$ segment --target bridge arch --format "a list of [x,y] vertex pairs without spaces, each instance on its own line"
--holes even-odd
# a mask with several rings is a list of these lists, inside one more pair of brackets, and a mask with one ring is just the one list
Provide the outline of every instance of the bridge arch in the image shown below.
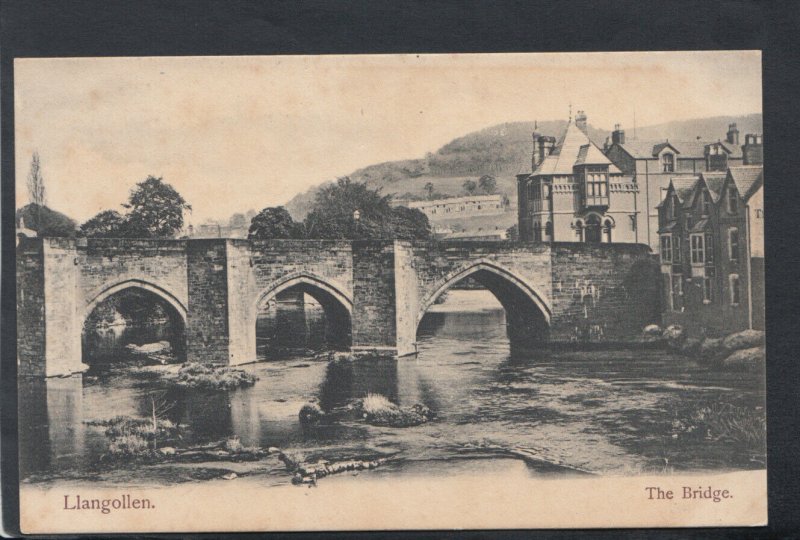
[[328,280],[310,272],[297,272],[284,276],[261,291],[257,296],[252,308],[255,313],[282,292],[292,288],[296,288],[312,295],[328,295],[335,300],[352,315],[353,300],[343,287],[332,280]]
[[352,322],[353,302],[352,297],[345,287],[333,280],[328,279],[307,271],[302,271],[289,274],[272,283],[258,293],[251,307],[252,320],[257,322],[260,313],[282,292],[298,292],[307,294],[319,303],[325,316],[325,341],[327,345],[337,349],[346,349],[350,347],[352,340]]
[[417,329],[428,310],[444,292],[460,281],[470,277],[488,289],[498,300],[505,310],[509,337],[513,345],[532,342],[540,342],[547,339],[553,309],[548,299],[530,282],[512,271],[490,260],[482,259],[466,264],[448,273],[435,284],[431,293],[421,302],[416,321]]
[[131,288],[136,288],[147,291],[156,295],[171,305],[180,316],[185,326],[187,319],[187,308],[176,295],[164,288],[144,280],[140,279],[128,279],[105,287],[103,290],[95,294],[87,303],[81,314],[81,323],[85,322],[86,319],[100,303],[115,294]]
[[[179,360],[184,357],[186,349],[187,309],[183,302],[172,292],[158,285],[139,278],[129,278],[106,286],[89,298],[78,317],[81,331],[81,357],[83,362],[90,365],[103,364],[127,358],[127,353],[121,354],[122,346],[130,343],[141,344],[140,339],[148,343],[158,341],[167,341],[171,344],[172,352]],[[135,292],[138,296],[128,297],[125,301],[127,307],[123,309],[118,305],[114,308],[124,315],[127,321],[129,315],[134,323],[133,327],[127,325],[120,327],[102,325],[94,326],[100,319],[92,320],[92,314],[106,301],[117,295],[124,297],[127,292]],[[139,327],[136,323],[146,322],[140,315],[133,315],[136,311],[135,306],[159,306],[168,322],[167,326],[160,325]],[[135,336],[127,333],[134,327]],[[148,328],[143,333],[141,328]]]

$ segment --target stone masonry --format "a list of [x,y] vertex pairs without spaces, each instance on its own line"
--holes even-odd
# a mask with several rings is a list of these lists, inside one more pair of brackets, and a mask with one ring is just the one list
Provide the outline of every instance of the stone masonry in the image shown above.
[[505,308],[512,345],[535,346],[545,341],[620,341],[636,337],[647,322],[659,320],[658,289],[648,247],[629,244],[518,244],[506,242],[445,242],[289,240],[257,241],[222,239],[169,240],[40,239],[26,239],[17,248],[18,356],[20,376],[55,376],[83,371],[81,341],[84,321],[100,301],[131,286],[152,292],[170,304],[185,326],[187,360],[206,363],[234,365],[256,361],[256,318],[260,309],[283,291],[303,291],[321,303],[333,335],[350,336],[353,351],[403,356],[416,353],[416,330],[423,315],[440,294],[467,276],[489,288]]

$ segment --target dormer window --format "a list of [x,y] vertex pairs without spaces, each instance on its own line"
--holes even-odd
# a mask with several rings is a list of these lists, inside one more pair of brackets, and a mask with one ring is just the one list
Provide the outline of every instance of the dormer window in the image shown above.
[[670,153],[664,153],[662,156],[662,172],[674,172],[674,155]]

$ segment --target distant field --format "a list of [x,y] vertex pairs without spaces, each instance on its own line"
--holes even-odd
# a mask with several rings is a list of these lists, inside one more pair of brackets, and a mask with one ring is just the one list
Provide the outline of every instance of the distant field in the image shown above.
[[[467,180],[477,181],[479,176],[462,176],[448,177],[424,175],[419,177],[398,180],[388,185],[383,185],[383,192],[387,194],[391,193],[399,196],[409,193],[422,197],[426,196],[425,185],[429,182],[433,184],[435,192],[453,196],[464,196],[463,183]],[[497,192],[508,196],[513,204],[516,200],[516,178],[512,175],[499,175],[495,177],[497,184]]]

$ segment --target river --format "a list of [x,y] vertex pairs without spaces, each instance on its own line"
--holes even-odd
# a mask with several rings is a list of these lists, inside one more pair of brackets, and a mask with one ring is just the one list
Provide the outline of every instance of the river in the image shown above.
[[[102,427],[90,424],[119,415],[146,416],[152,395],[170,404],[169,418],[185,427],[185,442],[190,445],[237,435],[245,446],[279,447],[305,457],[345,458],[388,455],[394,468],[411,467],[434,471],[452,462],[487,463],[486,458],[522,459],[533,474],[636,474],[765,468],[764,443],[740,441],[706,432],[697,415],[722,406],[763,413],[766,386],[762,374],[721,372],[659,350],[629,350],[575,351],[546,349],[515,358],[510,355],[503,310],[486,291],[450,291],[446,303],[434,306],[419,328],[419,355],[400,359],[362,359],[339,367],[314,356],[311,351],[324,345],[318,340],[323,316],[317,306],[283,306],[293,323],[259,320],[259,362],[242,367],[259,377],[253,387],[227,392],[192,392],[163,388],[156,372],[113,365],[68,378],[20,382],[20,476],[27,482],[49,482],[59,479],[108,479],[96,466],[107,445]],[[433,422],[410,428],[373,427],[356,420],[305,428],[297,421],[300,408],[313,399],[326,411],[372,392],[381,394],[400,405],[424,404],[437,414]],[[124,482],[171,482],[213,476],[216,470],[134,465],[113,475]],[[137,330],[127,329],[103,337],[103,352],[122,347]],[[264,475],[265,482],[286,483],[282,470],[250,468],[249,473]]]

